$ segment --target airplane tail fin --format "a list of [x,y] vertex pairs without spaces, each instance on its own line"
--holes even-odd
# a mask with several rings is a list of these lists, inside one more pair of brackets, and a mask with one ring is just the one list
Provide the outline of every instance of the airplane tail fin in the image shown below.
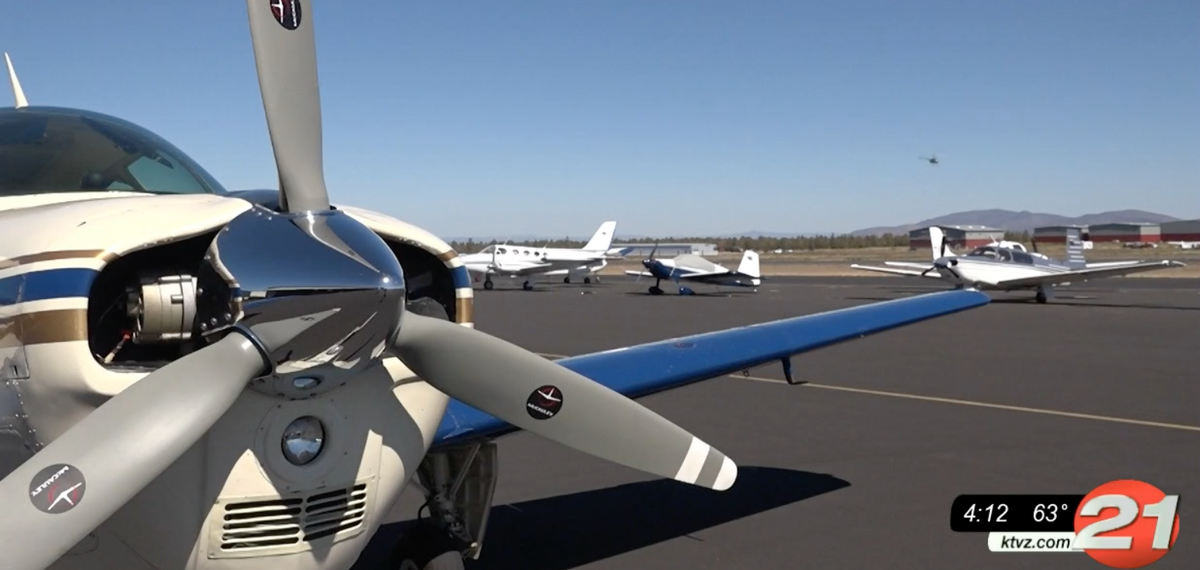
[[20,108],[28,106],[28,102],[18,79],[14,68],[8,53],[6,51],[4,54],[11,86],[15,100],[15,107]]
[[928,230],[930,238],[930,242],[932,261],[934,261],[949,254],[953,254],[948,247],[944,232],[940,227],[935,226],[931,226]]
[[586,251],[594,251],[607,252],[610,248],[617,223],[616,221],[605,221],[598,229],[587,244],[582,248]]
[[759,258],[758,253],[751,250],[746,250],[743,255],[742,259],[737,269],[739,273],[755,278],[761,278]]
[[1066,257],[1065,262],[1067,267],[1071,269],[1082,269],[1087,267],[1087,265],[1084,253],[1084,248],[1080,229],[1076,228],[1068,228],[1066,232]]

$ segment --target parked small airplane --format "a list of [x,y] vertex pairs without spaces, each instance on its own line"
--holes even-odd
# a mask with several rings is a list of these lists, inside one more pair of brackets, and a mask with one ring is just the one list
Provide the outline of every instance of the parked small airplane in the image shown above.
[[537,276],[565,275],[563,283],[570,283],[572,277],[582,277],[584,284],[600,280],[595,274],[607,266],[607,260],[621,258],[608,254],[616,227],[617,221],[605,221],[582,249],[535,247],[504,244],[489,245],[477,253],[460,255],[461,260],[477,281],[482,277],[485,290],[490,290],[495,287],[491,276],[514,277],[527,277],[522,288],[530,291],[533,287],[533,280],[527,278]]
[[689,287],[682,285],[682,282],[711,284],[716,286],[757,287],[761,285],[761,277],[758,253],[746,249],[737,270],[731,270],[695,254],[682,254],[670,259],[663,260],[655,258],[657,243],[647,258],[641,262],[647,271],[625,271],[626,275],[637,276],[639,282],[642,277],[651,277],[656,279],[656,284],[648,289],[651,295],[662,295],[663,291],[660,286],[662,280],[671,280],[678,286],[680,295],[691,295],[695,292]]
[[736,483],[738,466],[719,450],[631,399],[772,362],[782,362],[789,381],[791,355],[984,305],[990,300],[977,291],[941,292],[572,357],[553,362],[475,328],[469,272],[448,244],[427,231],[384,214],[331,202],[325,183],[312,2],[303,0],[246,0],[256,69],[280,186],[278,192],[232,192],[170,142],[128,121],[88,110],[30,105],[16,88],[18,106],[0,109],[0,383],[0,568],[26,570],[260,570],[341,570],[351,566],[383,523],[413,518],[393,508],[411,481],[425,497],[428,514],[394,544],[394,568],[456,570],[480,552],[499,469],[496,438],[522,429],[576,450],[660,477],[722,492]]
[[[959,257],[950,248],[944,232],[940,227],[934,226],[929,228],[931,263],[943,258]],[[1055,261],[1037,250],[1037,243],[1033,241],[1033,249],[1029,250],[1020,242],[1004,240],[994,240],[985,246],[1012,250],[1025,253],[1049,262]],[[884,261],[887,266],[924,270],[929,267],[929,263],[921,262],[910,262]],[[1098,262],[1087,263],[1086,268],[1094,268],[1127,266],[1139,263],[1139,261]],[[851,266],[858,269],[871,270],[868,266]]]
[[945,254],[945,241],[939,228],[931,228],[931,244],[937,244],[938,251],[932,265],[919,264],[908,262],[887,262],[892,268],[852,264],[855,269],[899,275],[940,279],[954,283],[957,288],[968,287],[984,290],[1010,291],[1035,290],[1037,303],[1046,303],[1051,297],[1055,286],[1097,279],[1183,266],[1181,262],[1171,260],[1151,261],[1121,261],[1090,265],[1086,262],[1079,229],[1073,228],[1067,229],[1067,260],[1059,261],[1042,254],[996,245],[979,246],[964,256]]

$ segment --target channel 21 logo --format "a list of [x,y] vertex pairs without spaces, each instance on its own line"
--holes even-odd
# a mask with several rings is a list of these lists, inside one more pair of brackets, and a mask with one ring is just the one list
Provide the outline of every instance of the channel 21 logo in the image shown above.
[[1084,551],[1096,561],[1109,567],[1127,569],[1144,567],[1162,558],[1174,544],[1179,532],[1178,495],[1168,495],[1153,485],[1138,480],[1117,480],[1100,485],[1083,498],[1076,512],[1074,523],[1076,537],[1073,547]]

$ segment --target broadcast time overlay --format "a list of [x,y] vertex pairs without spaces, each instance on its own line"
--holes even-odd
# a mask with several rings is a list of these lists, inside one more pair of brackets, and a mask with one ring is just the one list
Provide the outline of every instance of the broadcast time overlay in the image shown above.
[[1152,564],[1167,554],[1174,544],[1179,532],[1179,495],[1169,495],[1149,483],[1127,479],[1106,482],[1085,494],[1007,495],[959,495],[951,506],[951,530],[955,532],[988,533],[988,549],[994,552],[1083,552],[1104,566],[1125,569],[1139,568]]

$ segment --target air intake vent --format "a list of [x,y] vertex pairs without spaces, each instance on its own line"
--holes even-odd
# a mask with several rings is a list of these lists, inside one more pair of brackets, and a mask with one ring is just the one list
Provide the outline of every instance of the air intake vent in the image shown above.
[[339,537],[361,529],[366,514],[368,490],[367,484],[361,483],[351,488],[298,497],[243,501],[224,504],[220,537],[220,550],[228,555],[235,552],[259,553],[265,550],[308,551],[310,541],[332,536]]

